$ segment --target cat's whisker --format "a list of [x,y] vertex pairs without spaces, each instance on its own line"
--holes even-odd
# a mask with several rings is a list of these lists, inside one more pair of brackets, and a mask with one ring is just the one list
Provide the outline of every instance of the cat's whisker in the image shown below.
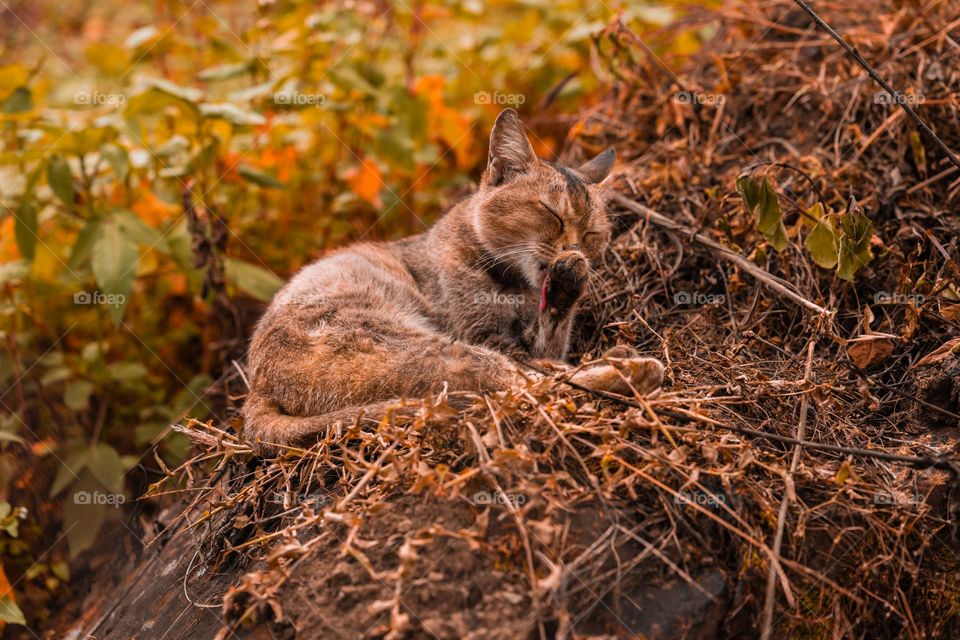
[[487,268],[503,262],[505,258],[512,257],[518,252],[532,251],[527,242],[523,242],[506,246],[496,254],[491,252],[484,255],[471,266],[471,268]]
[[613,293],[614,291],[611,285],[592,267],[588,265],[588,277],[589,281],[599,285],[604,288],[607,292],[609,294]]

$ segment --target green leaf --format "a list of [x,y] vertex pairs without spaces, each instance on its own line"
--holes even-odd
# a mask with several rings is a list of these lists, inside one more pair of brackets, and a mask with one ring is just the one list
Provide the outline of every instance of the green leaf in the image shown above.
[[247,165],[240,165],[237,170],[239,175],[246,180],[260,186],[272,188],[283,188],[286,186],[274,177],[268,174],[252,168]]
[[744,175],[737,177],[736,184],[736,191],[740,194],[749,213],[753,213],[754,209],[759,202],[759,183],[749,176]]
[[177,264],[182,269],[188,272],[195,268],[194,261],[194,256],[192,248],[192,241],[186,220],[182,219],[170,228],[165,236],[169,249],[169,255]]
[[56,366],[51,368],[42,375],[40,379],[41,385],[48,386],[67,379],[72,375],[72,371],[68,367],[62,366]]
[[203,92],[197,89],[180,86],[168,81],[160,79],[151,79],[147,81],[148,88],[140,93],[130,96],[125,105],[124,114],[128,119],[144,113],[160,113],[169,106],[177,106],[185,116],[194,117],[199,113],[197,105],[203,97]]
[[149,78],[146,83],[155,89],[172,96],[190,103],[197,103],[202,100],[204,94],[202,90],[195,88],[182,86],[162,78]]
[[108,373],[113,380],[123,382],[141,379],[147,375],[147,369],[143,364],[135,362],[129,362],[125,363],[117,363],[113,364],[108,367]]
[[37,236],[37,230],[38,226],[36,209],[30,200],[24,199],[20,204],[15,213],[15,236],[17,246],[22,256],[28,261],[32,261],[35,256],[35,247]]
[[350,90],[356,90],[371,96],[379,96],[380,92],[367,78],[362,75],[359,70],[353,67],[344,65],[331,72],[331,77],[335,83],[344,88]]
[[168,427],[168,423],[164,422],[150,422],[142,424],[136,426],[134,430],[134,441],[137,446],[144,447],[155,437],[162,432]]
[[64,401],[67,407],[75,411],[80,411],[86,408],[90,397],[94,389],[94,385],[90,382],[86,380],[76,380],[70,382],[65,385],[64,394]]
[[149,225],[131,211],[123,209],[118,209],[113,212],[111,216],[119,225],[123,234],[130,240],[139,245],[144,245],[149,248],[153,248],[165,253],[170,251],[162,233]]
[[101,356],[109,351],[109,343],[106,341],[95,341],[87,344],[81,349],[81,356],[84,361],[91,364],[96,362],[101,359]]
[[808,226],[814,225],[824,217],[825,213],[823,205],[819,202],[817,202],[805,210],[807,216],[814,219],[812,223],[805,217],[801,220]]
[[22,612],[14,599],[12,592],[9,591],[0,598],[0,621],[11,624],[26,625],[26,621]]
[[62,156],[52,156],[47,165],[47,176],[48,182],[55,195],[68,207],[73,207],[75,203],[75,189],[73,179],[68,162]]
[[86,465],[86,446],[69,454],[57,469],[57,473],[51,486],[49,494],[50,498],[54,498],[66,489],[72,483],[79,480],[81,474]]
[[788,241],[777,194],[765,176],[760,184],[748,176],[742,176],[737,179],[736,186],[749,212],[756,216],[757,229],[762,233],[775,250],[780,251],[788,246]]
[[113,220],[106,220],[94,244],[92,262],[92,269],[101,293],[111,297],[109,308],[110,317],[115,325],[119,324],[132,291],[136,277],[139,258],[138,245],[125,235],[120,224]]
[[242,75],[250,71],[253,65],[249,62],[240,62],[238,63],[228,63],[215,66],[205,70],[198,75],[198,78],[205,81],[213,81],[231,79]]
[[265,117],[256,112],[239,108],[235,105],[228,103],[206,103],[200,105],[200,112],[204,117],[209,118],[221,119],[239,126],[254,126],[266,124],[267,121]]
[[207,413],[207,409],[203,401],[204,395],[214,382],[212,378],[205,374],[198,374],[192,378],[184,389],[177,393],[168,405],[171,411],[171,416],[179,419],[180,415],[189,411],[190,416],[197,419],[203,419]]
[[275,294],[283,285],[283,280],[267,270],[255,265],[231,258],[225,258],[225,275],[232,284],[241,290],[259,300],[269,302]]
[[106,144],[101,150],[102,155],[110,165],[119,182],[124,182],[129,172],[129,155],[125,149],[115,144]]
[[51,572],[62,581],[68,581],[70,575],[69,566],[66,562],[60,561],[58,562],[52,562],[50,565]]
[[911,130],[909,134],[909,138],[912,152],[915,164],[922,174],[926,174],[927,165],[925,149],[921,138],[916,130]]
[[66,536],[71,556],[75,557],[92,546],[107,516],[107,510],[113,507],[91,498],[97,493],[105,490],[88,471],[84,470],[77,481],[72,483],[63,503],[64,510],[62,523]]
[[78,234],[70,253],[69,266],[72,269],[77,269],[91,254],[95,241],[99,237],[103,220],[101,216],[97,216],[87,220],[84,226]]
[[109,491],[115,494],[122,494],[124,490],[124,477],[126,469],[118,452],[111,446],[104,444],[98,444],[91,448],[87,458],[87,468],[98,481]]
[[804,243],[814,261],[820,266],[827,269],[833,269],[838,263],[839,242],[832,218],[824,216],[816,225],[808,235]]
[[863,209],[852,199],[845,213],[840,216],[841,230],[839,245],[839,261],[837,274],[841,278],[852,281],[857,270],[869,263],[872,258],[871,247],[871,241],[873,234],[872,222],[864,215]]
[[777,251],[783,250],[788,244],[785,227],[782,220],[782,215],[777,194],[765,177],[759,190],[758,221],[758,228]]
[[33,110],[32,96],[30,90],[26,87],[21,86],[16,88],[4,104],[2,109],[4,113],[10,114],[23,113]]

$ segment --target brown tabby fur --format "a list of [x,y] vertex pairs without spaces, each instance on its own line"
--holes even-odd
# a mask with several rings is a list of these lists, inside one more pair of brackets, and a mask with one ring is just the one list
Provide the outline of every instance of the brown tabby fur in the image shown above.
[[[491,134],[488,166],[477,192],[456,205],[427,232],[397,242],[356,244],[336,252],[304,268],[276,296],[255,330],[249,355],[250,392],[243,409],[245,437],[265,453],[273,451],[272,445],[306,445],[340,420],[351,422],[362,409],[376,421],[401,397],[416,398],[433,391],[500,390],[531,374],[509,356],[562,361],[567,353],[571,323],[590,274],[588,260],[596,258],[608,240],[609,228],[601,186],[615,160],[611,149],[575,170],[536,159],[516,112],[509,109],[500,114]],[[574,373],[572,379],[581,384],[617,393],[648,392],[661,385],[663,369],[658,360],[639,358],[628,346],[609,353],[603,362]]]

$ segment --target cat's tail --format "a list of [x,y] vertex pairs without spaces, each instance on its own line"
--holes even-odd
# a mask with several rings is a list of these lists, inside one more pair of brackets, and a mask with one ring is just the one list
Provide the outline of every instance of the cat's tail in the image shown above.
[[[243,437],[260,457],[272,457],[281,452],[284,447],[308,447],[314,444],[327,433],[339,425],[350,427],[357,423],[373,429],[390,416],[413,416],[422,409],[422,403],[415,401],[405,401],[399,398],[343,408],[315,416],[295,416],[283,414],[272,402],[255,393],[251,393],[246,400],[242,412],[244,420]],[[447,400],[456,406],[461,399],[452,397]]]
[[[345,407],[314,416],[297,416],[285,414],[267,397],[252,389],[245,402],[242,413],[244,419],[243,436],[261,457],[271,457],[284,447],[310,447],[337,425],[376,428],[385,418],[393,416],[413,416],[422,409],[422,402],[406,401],[397,398]],[[627,347],[616,347],[606,353],[601,361],[573,372],[569,380],[586,388],[626,395],[650,393],[662,384],[664,373],[664,366],[656,359],[639,357],[634,349]],[[488,371],[486,383],[472,380],[473,374],[469,375],[457,385],[452,385],[450,390],[473,392],[506,388],[511,380],[537,379],[546,373],[537,371],[522,373],[519,367],[511,364],[506,358],[499,356],[505,367],[496,376]],[[455,408],[464,408],[473,401],[469,396],[449,395],[446,401]]]

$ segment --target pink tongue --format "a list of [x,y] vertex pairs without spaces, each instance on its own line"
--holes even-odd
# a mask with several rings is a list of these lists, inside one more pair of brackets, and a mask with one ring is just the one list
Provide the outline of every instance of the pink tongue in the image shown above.
[[543,281],[540,293],[539,310],[542,311],[546,310],[547,302],[546,298],[548,281],[549,277],[547,275]]

